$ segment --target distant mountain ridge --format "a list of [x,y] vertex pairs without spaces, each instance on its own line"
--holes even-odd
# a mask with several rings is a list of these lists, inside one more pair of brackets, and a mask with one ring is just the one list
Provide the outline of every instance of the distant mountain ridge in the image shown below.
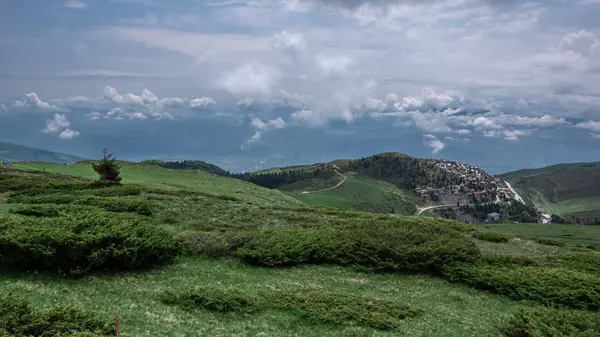
[[61,153],[19,145],[7,142],[0,142],[0,161],[7,162],[20,162],[31,161],[48,162],[64,164],[71,164],[84,160],[86,159],[78,156]]
[[590,212],[595,218],[600,212],[600,162],[589,162],[585,163],[578,163],[558,164],[536,169],[527,169],[506,173],[500,176],[504,179],[510,181],[526,201],[542,210],[562,215],[583,218],[587,218]]

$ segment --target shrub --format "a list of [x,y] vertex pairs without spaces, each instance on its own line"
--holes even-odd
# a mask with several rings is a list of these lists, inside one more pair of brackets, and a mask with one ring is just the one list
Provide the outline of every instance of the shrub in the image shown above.
[[455,265],[446,267],[444,273],[450,280],[465,282],[479,288],[493,291],[517,299],[528,299],[551,305],[561,305],[576,308],[584,308],[594,310],[600,309],[600,279],[595,275],[573,271],[568,269],[548,267],[488,264],[476,263]]
[[79,307],[69,306],[58,306],[48,309],[36,310],[30,307],[29,303],[24,298],[8,293],[0,293],[0,336],[3,333],[8,336],[27,336],[46,337],[71,336],[75,335],[84,336],[108,336],[112,335],[112,331],[110,323],[102,319],[95,313],[86,311]]
[[29,204],[69,204],[75,202],[77,198],[75,195],[60,193],[54,193],[50,194],[43,194],[30,196],[26,195],[15,195],[8,198],[7,201],[8,203]]
[[514,265],[529,266],[538,265],[538,261],[531,257],[523,255],[515,255],[495,254],[486,255],[482,256],[482,261],[489,264],[510,265]]
[[52,194],[29,196],[24,195],[12,196],[8,199],[8,203],[31,204],[58,204],[56,205],[70,204],[83,205],[101,207],[108,211],[115,212],[130,212],[148,216],[152,215],[152,209],[150,205],[146,200],[132,199],[127,199],[115,197],[80,196],[69,194],[56,193]]
[[506,235],[501,233],[493,232],[474,232],[473,231],[472,236],[476,239],[493,242],[501,243],[505,243],[509,241],[509,237]]
[[538,238],[540,239],[535,239],[536,242],[543,245],[547,245],[560,247],[564,247],[566,246],[564,242],[556,239],[546,238]]
[[11,209],[10,212],[14,214],[18,214],[26,216],[43,217],[55,217],[60,215],[60,213],[56,206],[42,205],[34,205],[32,206],[27,206],[19,207],[15,209]]
[[403,319],[416,316],[422,313],[420,309],[415,309],[395,301],[372,299],[341,292],[335,292],[320,290],[299,292],[284,292],[276,294],[272,304],[282,309],[288,309],[297,311],[303,316],[312,321],[340,325],[344,324],[368,326],[378,329],[393,329],[401,327]]
[[74,216],[68,216],[52,219],[16,219],[4,220],[3,229],[0,233],[0,265],[9,269],[47,271],[65,273],[84,273],[95,270],[119,270],[145,268],[152,266],[171,262],[182,251],[182,243],[165,230],[150,225],[135,218],[112,215],[104,212],[92,212]]
[[600,274],[600,252],[592,251],[588,251],[584,252],[571,252],[554,256],[551,258],[551,262],[557,265],[562,266],[576,270],[593,273]]
[[376,225],[365,222],[345,226],[306,228],[289,228],[258,230],[251,235],[248,242],[237,250],[237,255],[249,263],[272,267],[305,264],[331,264],[356,266],[374,271],[387,272],[400,272],[409,271],[437,273],[444,265],[458,262],[473,261],[479,257],[480,252],[473,242],[456,231],[435,225],[392,224],[383,222]]
[[94,195],[101,197],[106,197],[127,196],[134,196],[139,195],[145,190],[142,187],[133,185],[124,185],[126,186],[120,185],[122,186],[114,186],[103,188],[97,188],[89,192]]
[[516,314],[506,327],[501,327],[501,332],[508,337],[521,337],[525,336],[538,337],[548,336],[557,337],[585,337],[600,336],[600,314],[596,312],[547,308],[540,307],[540,308],[525,309]]
[[232,255],[240,247],[249,241],[249,237],[247,234],[237,233],[201,232],[197,232],[184,236],[185,250],[186,254],[194,256],[204,256],[212,258],[218,258]]
[[200,308],[221,312],[243,312],[247,313],[257,311],[261,309],[261,305],[260,300],[256,297],[250,296],[239,290],[234,288],[226,289],[211,287],[197,287],[197,288],[185,291],[178,294],[172,292],[168,292],[164,294],[161,300],[164,303],[170,305],[176,305],[188,310]]

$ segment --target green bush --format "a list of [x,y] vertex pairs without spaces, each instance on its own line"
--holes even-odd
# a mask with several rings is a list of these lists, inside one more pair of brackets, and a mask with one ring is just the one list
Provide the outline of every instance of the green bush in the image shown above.
[[233,255],[237,249],[241,247],[250,240],[249,234],[239,233],[201,232],[196,232],[184,236],[185,252],[187,255],[196,256],[204,256],[212,258],[219,258]]
[[489,264],[512,265],[531,266],[539,264],[538,261],[531,257],[523,255],[517,255],[495,254],[482,255],[482,261]]
[[411,222],[404,224],[395,224],[383,222],[375,224],[363,222],[350,225],[309,228],[287,228],[258,230],[251,234],[249,241],[237,250],[237,255],[248,263],[272,267],[306,264],[332,264],[354,266],[380,272],[427,272],[438,273],[443,266],[457,262],[474,261],[480,256],[480,252],[473,242],[458,232],[441,226],[424,224],[420,226]]
[[290,310],[294,311],[314,322],[344,325],[361,325],[381,329],[392,329],[401,327],[403,319],[420,315],[422,311],[394,301],[386,300],[372,299],[340,292],[317,290],[298,292],[270,292],[264,296],[254,296],[232,288],[227,289],[211,287],[200,287],[176,293],[167,291],[160,300],[166,304],[179,306],[187,310],[200,309],[222,312],[251,313],[269,309]]
[[31,206],[24,206],[9,210],[11,213],[16,214],[27,216],[42,217],[55,217],[61,215],[57,207],[53,205],[52,206],[48,205],[33,205]]
[[60,336],[73,336],[79,333],[79,336],[110,336],[114,334],[111,324],[94,313],[86,311],[80,307],[68,306],[58,306],[51,308],[39,310],[33,309],[25,299],[10,293],[0,293],[0,335],[13,336],[57,337]]
[[[129,212],[147,216],[152,215],[152,209],[150,205],[146,200],[132,199],[128,199],[117,197],[80,196],[71,194],[57,193],[52,194],[46,194],[30,196],[25,195],[11,196],[8,200],[9,203],[29,204],[56,204],[61,205],[66,204],[83,205],[101,207],[108,211],[115,212]],[[109,189],[118,187],[106,188]]]
[[402,320],[419,315],[422,311],[394,301],[367,298],[342,292],[335,292],[320,290],[278,293],[272,301],[277,308],[293,310],[312,321],[324,323],[343,325],[359,325],[371,327],[378,329],[395,329],[402,326]]
[[598,274],[600,274],[600,252],[594,251],[588,251],[584,252],[571,252],[554,256],[550,259],[553,264],[560,266],[562,266],[576,270]]
[[475,239],[493,242],[501,243],[505,243],[509,241],[509,237],[506,235],[501,233],[493,232],[473,232],[472,235]]
[[540,239],[535,239],[536,242],[543,245],[555,246],[560,247],[564,247],[566,246],[564,242],[556,239],[546,238],[538,238]]
[[188,310],[201,308],[214,311],[223,312],[233,312],[246,313],[258,311],[262,308],[262,305],[257,297],[250,296],[237,289],[233,288],[225,289],[213,287],[197,287],[197,288],[179,293],[169,292],[165,293],[160,301],[169,305],[176,305]]
[[446,267],[443,274],[451,280],[465,282],[482,289],[489,290],[517,299],[528,299],[551,305],[561,305],[574,308],[583,308],[593,310],[600,309],[600,279],[596,276],[591,274],[578,272],[563,268],[531,266],[487,264],[481,263],[460,264]]
[[501,332],[508,337],[593,337],[600,336],[600,314],[597,312],[548,308],[537,308],[525,309],[516,314],[506,327],[501,327]]
[[58,218],[22,218],[4,219],[0,225],[4,228],[0,232],[0,266],[8,269],[48,271],[63,273],[84,273],[96,270],[120,270],[144,268],[170,262],[182,252],[182,243],[165,230],[157,228],[134,217],[118,216],[104,212],[91,212],[75,216],[71,215]]

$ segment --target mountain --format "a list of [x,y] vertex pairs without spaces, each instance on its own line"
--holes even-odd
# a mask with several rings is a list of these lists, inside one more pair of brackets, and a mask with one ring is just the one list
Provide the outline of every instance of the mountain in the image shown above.
[[600,212],[600,162],[559,164],[537,169],[528,169],[502,174],[502,178],[511,182],[525,200],[527,202],[546,212],[568,216],[589,218],[591,213],[595,218]]
[[50,162],[64,164],[69,164],[84,160],[84,158],[76,156],[28,147],[6,142],[0,142],[0,161],[11,162],[36,161],[37,162]]
[[[451,207],[456,219],[464,213],[475,211],[468,209],[460,210],[460,205],[495,203],[503,202],[508,203],[518,198],[506,183],[480,169],[464,163],[416,158],[401,153],[390,152],[353,160],[344,159],[310,165],[275,168],[252,173],[234,174],[233,176],[262,186],[281,190],[308,204],[330,206],[338,208],[387,213],[415,214],[419,205],[445,205]],[[525,212],[528,216],[522,216],[523,212],[519,207],[518,221],[535,218],[535,211],[530,208]],[[518,210],[512,206],[505,209]]]

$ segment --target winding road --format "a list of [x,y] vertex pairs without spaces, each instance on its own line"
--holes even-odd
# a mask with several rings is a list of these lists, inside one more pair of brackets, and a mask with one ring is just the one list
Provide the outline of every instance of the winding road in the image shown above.
[[327,191],[335,189],[339,187],[347,180],[347,176],[346,176],[342,174],[337,170],[340,168],[335,165],[333,165],[334,171],[337,174],[343,178],[342,181],[341,181],[334,186],[327,188],[315,191],[305,191],[300,194],[312,194]]
[[456,209],[457,205],[455,204],[446,204],[444,205],[438,205],[430,206],[423,208],[419,210],[418,209],[417,215],[422,215],[420,214],[428,210],[432,209],[448,207],[455,207]]

